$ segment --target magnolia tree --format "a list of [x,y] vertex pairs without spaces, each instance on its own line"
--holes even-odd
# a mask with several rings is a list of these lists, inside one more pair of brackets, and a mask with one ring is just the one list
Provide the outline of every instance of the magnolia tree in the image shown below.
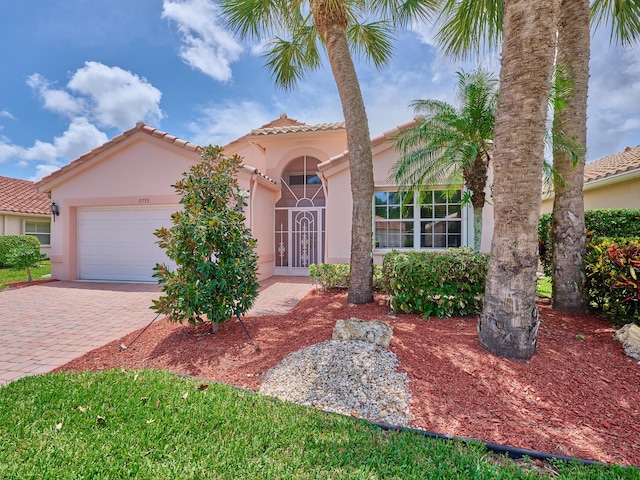
[[154,277],[158,277],[163,294],[158,300],[154,300],[152,309],[167,316],[170,321],[181,323],[185,320],[194,325],[205,320],[203,316],[212,322],[212,332],[216,332],[219,325],[235,314],[242,315],[252,307],[258,293],[256,241],[246,226],[243,211],[245,194],[238,186],[236,175],[243,161],[238,155],[229,158],[222,156],[220,147],[209,146],[203,149],[202,162],[192,167],[173,187],[181,197],[182,210],[172,215],[173,226],[169,229],[161,228],[154,233],[159,239],[158,243],[176,265],[174,271],[162,264],[156,265]]

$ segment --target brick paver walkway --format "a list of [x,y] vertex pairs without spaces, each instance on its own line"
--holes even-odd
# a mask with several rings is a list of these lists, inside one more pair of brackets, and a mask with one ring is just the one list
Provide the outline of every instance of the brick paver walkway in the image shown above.
[[[0,292],[0,386],[23,376],[48,372],[89,351],[147,325],[157,315],[149,308],[152,299],[159,297],[160,291],[158,285],[140,284],[74,282],[53,282],[25,288]],[[260,294],[254,307],[247,315],[273,315],[287,313],[311,288],[309,279],[304,277],[273,277],[261,283]]]

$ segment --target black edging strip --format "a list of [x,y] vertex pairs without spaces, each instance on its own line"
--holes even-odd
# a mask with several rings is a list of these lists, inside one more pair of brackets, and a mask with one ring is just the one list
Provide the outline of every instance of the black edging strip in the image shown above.
[[[425,430],[392,425],[368,420],[367,419],[324,410],[315,408],[326,413],[340,415],[345,417],[362,421],[386,431],[405,432],[415,434],[427,438],[451,441],[460,441],[464,443],[474,443],[483,445],[487,450],[500,455],[506,454],[511,460],[520,460],[526,457],[546,461],[556,460],[569,463],[573,462],[591,466],[601,466],[605,467],[613,465],[612,464],[591,460],[552,454],[505,445],[486,442],[476,439],[449,435],[432,432]],[[228,386],[231,386],[222,382],[184,374],[174,374],[179,377]],[[260,393],[249,389],[231,385],[237,390],[261,395]],[[624,468],[632,468],[640,471],[640,466],[630,465],[617,465]],[[267,397],[277,402],[293,403],[284,401],[275,397]]]

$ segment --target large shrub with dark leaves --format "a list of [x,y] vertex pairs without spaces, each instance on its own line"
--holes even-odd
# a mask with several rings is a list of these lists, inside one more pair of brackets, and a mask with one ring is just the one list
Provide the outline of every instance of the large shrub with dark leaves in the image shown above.
[[633,238],[595,238],[588,243],[585,264],[585,269],[587,280],[587,297],[591,307],[599,311],[616,323],[623,324],[632,321],[640,324],[640,237]]
[[176,268],[172,270],[165,265],[156,265],[154,277],[159,279],[163,294],[158,300],[154,300],[153,309],[167,316],[170,321],[195,323],[209,319],[213,324],[213,331],[217,330],[217,325],[224,322],[236,313],[242,315],[252,307],[258,293],[256,242],[246,225],[243,210],[245,205],[243,192],[239,188],[236,175],[243,161],[239,156],[223,157],[221,147],[204,147],[201,163],[194,166],[173,186],[181,198],[182,210],[172,215],[173,226],[169,229],[161,228],[154,233],[159,239],[158,244],[165,249],[168,257],[175,262]]

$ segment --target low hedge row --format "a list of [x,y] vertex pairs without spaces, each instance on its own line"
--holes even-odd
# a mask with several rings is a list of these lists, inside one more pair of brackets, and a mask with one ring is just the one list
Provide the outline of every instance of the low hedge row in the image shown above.
[[[384,256],[383,266],[374,266],[374,289],[388,295],[390,304],[394,310],[409,313],[418,313],[427,317],[434,316],[442,318],[477,314],[481,311],[489,256],[483,253],[477,254],[467,248],[462,248],[443,251],[393,251]],[[309,267],[310,276],[314,284],[318,284],[325,289],[347,289],[349,285],[349,264],[314,264]]]
[[36,249],[39,253],[40,249],[40,244],[37,238],[31,235],[0,235],[0,267],[8,267],[10,266],[7,259],[7,255],[13,250],[17,248]]
[[[350,268],[349,264],[311,264],[309,267],[309,273],[312,284],[319,285],[325,290],[342,289],[349,289]],[[381,291],[382,267],[378,265],[374,265],[373,282],[374,291]]]
[[586,295],[591,306],[615,322],[621,324],[633,321],[640,324],[640,236],[631,238],[594,238],[588,242],[585,263],[585,270],[587,281]]
[[384,289],[390,296],[391,307],[397,311],[422,314],[427,318],[434,316],[441,318],[474,315],[481,312],[490,255],[483,253],[475,253],[469,248],[459,248],[442,251],[393,251],[386,255],[383,262],[383,273]]

